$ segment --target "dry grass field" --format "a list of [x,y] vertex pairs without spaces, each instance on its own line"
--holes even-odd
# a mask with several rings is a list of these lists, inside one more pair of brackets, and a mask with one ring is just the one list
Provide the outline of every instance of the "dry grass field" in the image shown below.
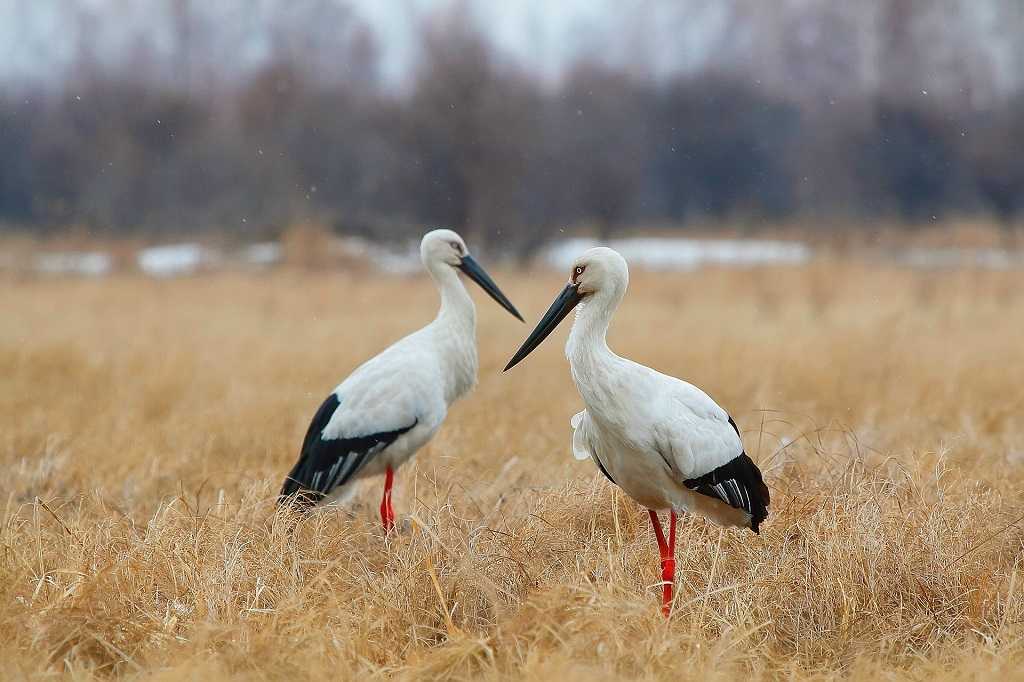
[[[688,519],[680,525],[676,609],[668,622],[660,615],[657,551],[645,513],[569,452],[569,417],[581,408],[561,348],[568,326],[507,376],[499,371],[528,331],[477,291],[481,369],[477,391],[454,408],[438,436],[397,478],[395,505],[406,530],[385,541],[376,512],[380,481],[367,481],[353,510],[319,513],[294,528],[272,503],[312,414],[326,393],[357,364],[433,316],[437,298],[428,280],[347,273],[215,274],[168,282],[124,275],[96,281],[22,279],[0,285],[0,676],[4,679],[455,679],[464,680],[1011,679],[1024,671],[1024,272],[921,272],[842,262],[819,262],[804,268],[662,274],[636,272],[609,339],[618,352],[698,384],[733,413],[772,490],[771,514],[758,536]],[[532,324],[564,282],[563,273],[496,271],[495,278]]]

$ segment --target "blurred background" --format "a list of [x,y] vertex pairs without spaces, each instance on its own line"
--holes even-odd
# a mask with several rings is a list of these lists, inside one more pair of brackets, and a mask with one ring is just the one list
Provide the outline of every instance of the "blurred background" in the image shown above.
[[[117,252],[81,250],[102,241],[161,247],[130,256],[135,267],[170,272],[216,262],[227,248],[251,265],[270,264],[286,257],[316,265],[342,237],[349,256],[371,254],[381,267],[412,268],[405,244],[431,226],[450,226],[495,257],[561,263],[582,238],[659,237],[669,242],[635,241],[622,244],[655,265],[806,259],[806,242],[893,239],[939,228],[969,236],[972,263],[1019,266],[1017,230],[1024,212],[1024,4],[1019,0],[787,0],[477,1],[421,0],[0,0],[0,228],[16,242],[51,246],[33,261],[37,270],[99,274],[119,265]],[[964,255],[944,249],[902,254],[907,260],[941,264]],[[12,246],[0,264],[24,267]],[[741,239],[727,242],[679,241],[679,237]]]

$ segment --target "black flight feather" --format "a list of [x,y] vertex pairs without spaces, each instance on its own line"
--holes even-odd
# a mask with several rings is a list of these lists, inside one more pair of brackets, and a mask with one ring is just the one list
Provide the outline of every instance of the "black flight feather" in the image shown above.
[[[755,533],[759,532],[759,524],[767,518],[767,509],[770,504],[770,496],[759,469],[743,450],[740,455],[702,476],[684,481],[686,487],[699,493],[718,499],[735,508],[744,509],[751,517],[751,528]],[[739,431],[733,419],[729,416],[729,421],[739,437]]]
[[304,439],[299,459],[284,482],[278,500],[279,505],[291,504],[297,509],[306,510],[321,500],[335,488],[348,482],[370,458],[392,444],[403,434],[418,425],[418,419],[408,426],[393,430],[349,438],[323,439],[322,432],[341,403],[333,392],[321,405],[310,424]]
[[612,483],[617,485],[607,470],[596,455],[597,454],[593,454],[592,458],[596,464],[602,474]]

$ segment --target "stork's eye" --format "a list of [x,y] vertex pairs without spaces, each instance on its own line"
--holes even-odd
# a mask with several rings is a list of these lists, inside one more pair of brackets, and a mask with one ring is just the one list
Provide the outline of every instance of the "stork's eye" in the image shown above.
[[585,267],[581,266],[579,266],[575,268],[574,275],[577,277],[583,274]]
[[460,244],[457,242],[450,242],[451,247],[458,253],[462,254],[462,249]]

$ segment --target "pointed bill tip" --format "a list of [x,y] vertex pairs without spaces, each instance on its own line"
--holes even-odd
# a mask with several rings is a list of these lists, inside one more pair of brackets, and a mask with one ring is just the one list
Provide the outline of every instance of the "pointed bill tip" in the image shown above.
[[458,268],[481,287],[484,291],[504,309],[522,322],[526,322],[519,312],[488,274],[472,256],[465,254]]
[[517,354],[509,360],[503,369],[501,373],[507,372],[518,364],[524,356],[521,356],[518,351]]
[[570,283],[558,296],[538,323],[535,328],[507,364],[502,372],[506,372],[528,356],[555,328],[568,313],[575,307],[582,297],[575,284]]

